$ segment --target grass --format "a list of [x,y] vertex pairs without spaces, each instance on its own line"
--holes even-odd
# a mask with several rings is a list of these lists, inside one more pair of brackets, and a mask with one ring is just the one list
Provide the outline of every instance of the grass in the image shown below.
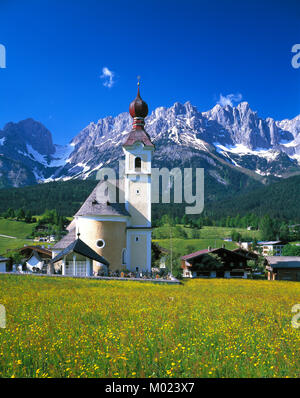
[[10,252],[20,248],[24,246],[25,245],[43,246],[46,248],[53,245],[53,243],[43,242],[34,242],[29,240],[21,239],[13,239],[0,237],[0,256],[9,256]]
[[27,240],[21,239],[13,239],[0,237],[0,255],[4,256],[9,254],[9,251],[23,247],[25,245],[30,245],[33,243],[32,242]]
[[291,326],[291,307],[299,302],[300,284],[295,282],[240,280],[192,280],[176,286],[145,284],[134,282],[100,281],[29,276],[0,275],[0,303],[5,306],[7,315],[7,328],[0,330],[0,377],[204,377],[300,377],[300,330]]
[[[218,247],[222,247],[224,244],[226,248],[230,250],[235,249],[238,247],[236,243],[232,242],[225,242],[219,239],[183,239],[177,238],[179,239],[172,239],[172,248],[177,252],[182,254],[187,254],[199,250],[206,249],[210,246],[213,248]],[[153,241],[158,243],[162,247],[170,250],[171,246],[171,242],[170,239],[158,239]]]
[[210,239],[214,238],[218,238],[222,239],[228,237],[230,237],[232,231],[235,231],[241,234],[242,236],[247,237],[251,237],[258,240],[260,239],[261,232],[257,230],[247,231],[249,230],[241,228],[219,227],[209,226],[205,226],[200,230],[201,236],[201,237],[210,238]]
[[33,229],[36,225],[35,223],[26,223],[21,221],[17,221],[5,219],[0,219],[0,234],[24,239],[31,234]]
[[9,251],[17,249],[22,247],[25,245],[43,245],[46,247],[53,245],[53,243],[43,242],[39,243],[32,240],[26,239],[28,235],[29,236],[36,225],[36,223],[26,223],[21,221],[2,219],[0,217],[0,235],[4,235],[14,237],[17,239],[13,239],[0,236],[0,256],[9,255]]
[[[212,227],[208,226],[205,226],[199,230],[200,234],[200,238],[198,239],[172,238],[172,244],[173,250],[179,255],[183,255],[192,252],[208,248],[209,246],[213,248],[225,246],[227,249],[232,250],[238,247],[235,242],[230,242],[222,240],[230,236],[232,231],[234,230],[238,232],[243,236],[250,236],[253,238],[260,239],[260,231],[249,231],[245,229],[239,228]],[[171,246],[170,239],[154,239],[153,241],[158,243],[160,246],[170,250]],[[188,235],[190,235],[192,228],[185,228]]]

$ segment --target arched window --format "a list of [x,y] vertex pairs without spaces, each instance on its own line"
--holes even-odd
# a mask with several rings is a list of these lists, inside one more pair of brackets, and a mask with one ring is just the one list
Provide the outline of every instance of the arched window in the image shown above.
[[122,265],[126,265],[126,250],[125,247],[122,251]]
[[140,157],[136,157],[135,160],[135,171],[139,172],[140,170],[141,172],[141,159]]

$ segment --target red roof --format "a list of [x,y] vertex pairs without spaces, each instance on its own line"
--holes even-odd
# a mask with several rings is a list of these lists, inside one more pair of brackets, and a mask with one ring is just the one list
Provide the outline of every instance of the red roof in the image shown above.
[[207,250],[209,249],[205,249],[192,253],[189,254],[181,257],[181,259],[186,260],[196,257],[198,257],[200,255],[204,254],[218,250],[219,249],[215,249]]

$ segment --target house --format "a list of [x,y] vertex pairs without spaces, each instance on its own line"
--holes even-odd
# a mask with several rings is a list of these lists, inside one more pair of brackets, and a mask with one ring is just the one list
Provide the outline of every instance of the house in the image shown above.
[[0,272],[6,272],[7,270],[7,263],[9,260],[10,259],[6,258],[0,256]]
[[239,244],[242,249],[247,251],[251,251],[253,247],[253,242],[240,242],[240,244]]
[[46,263],[41,257],[37,251],[35,250],[34,249],[31,255],[26,262],[26,268],[28,271],[35,272],[41,272],[43,268]]
[[[141,99],[139,83],[137,97],[130,103],[129,112],[133,119],[133,127],[126,137],[122,146],[125,157],[124,179],[114,183],[118,192],[114,195],[110,188],[114,185],[111,179],[105,180],[103,175],[98,184],[75,215],[71,224],[68,228],[68,234],[53,246],[53,260],[75,244],[76,236],[80,233],[80,241],[87,245],[93,253],[97,253],[98,257],[88,258],[92,260],[93,274],[98,274],[103,267],[100,258],[108,262],[110,272],[129,270],[135,272],[151,272],[151,266],[151,163],[154,146],[144,127],[146,117],[148,113],[148,105]],[[68,269],[69,274],[76,273],[76,264]],[[79,261],[82,267],[82,260],[76,257],[75,261]],[[117,197],[125,199],[118,202]],[[61,272],[67,272],[66,266]],[[87,268],[83,273],[90,273]],[[64,260],[70,262],[69,257]]]
[[[217,278],[215,277],[228,278],[247,278],[247,273],[251,270],[247,265],[248,260],[245,256],[225,248],[213,248],[215,249],[210,248],[202,250],[181,257],[181,266],[183,270],[183,276],[191,278],[200,277]],[[210,255],[218,256],[217,260]]]
[[266,268],[268,272],[268,280],[281,280],[300,281],[300,257],[294,256],[267,256],[266,259],[268,264]]
[[29,259],[32,255],[34,251],[35,252],[38,253],[42,260],[46,262],[47,263],[51,260],[52,256],[52,254],[51,250],[45,248],[45,247],[37,245],[26,245],[19,249],[18,250],[22,257]]
[[86,244],[79,238],[80,234],[78,233],[77,239],[68,246],[51,260],[49,269],[48,273],[53,273],[54,269],[63,275],[76,276],[93,276],[93,260],[107,269],[109,265],[108,261],[97,253]]
[[18,250],[21,256],[26,259],[25,263],[26,269],[27,270],[31,272],[41,272],[42,270],[47,268],[47,266],[52,258],[52,254],[51,250],[49,250],[41,246],[35,245],[37,246],[28,245],[30,246],[25,246],[19,249]]
[[293,225],[289,225],[288,228],[289,228],[289,232],[294,233],[299,233],[300,231],[300,224],[295,224]]
[[287,241],[279,240],[275,241],[260,241],[256,244],[262,248],[262,253],[264,256],[268,256],[272,255],[277,256],[281,256],[282,254],[283,247],[288,243]]

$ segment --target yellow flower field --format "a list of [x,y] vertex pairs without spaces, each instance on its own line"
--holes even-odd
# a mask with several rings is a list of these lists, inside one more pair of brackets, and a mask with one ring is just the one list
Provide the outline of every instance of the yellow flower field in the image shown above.
[[234,280],[192,280],[180,285],[172,286],[133,282],[103,281],[25,276],[0,275],[0,304],[5,305],[7,316],[7,328],[0,330],[0,377],[300,377],[300,330],[292,327],[292,306],[300,302],[300,283],[274,281]]

